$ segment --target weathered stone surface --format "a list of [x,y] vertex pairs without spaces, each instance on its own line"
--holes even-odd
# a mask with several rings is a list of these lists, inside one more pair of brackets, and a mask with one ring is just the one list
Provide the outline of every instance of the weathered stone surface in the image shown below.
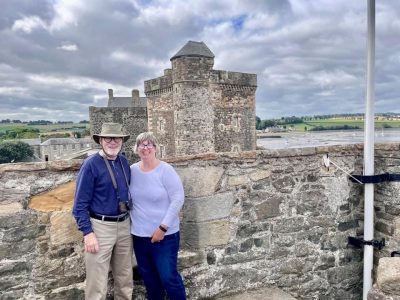
[[80,300],[84,300],[85,298],[84,291],[85,287],[84,283],[80,283],[78,284],[74,284],[69,286],[57,288],[51,291],[52,292],[43,299],[47,300],[64,300],[69,299]]
[[183,222],[201,222],[214,220],[221,219],[229,217],[234,201],[233,193],[229,192],[228,193],[216,194],[212,196],[196,198],[187,198],[185,201],[185,205],[183,215]]
[[400,278],[400,257],[384,257],[379,260],[377,275],[377,285],[381,291],[387,294],[393,295],[400,296],[400,284],[399,286]]
[[200,252],[194,252],[190,251],[180,250],[178,254],[178,268],[181,269],[185,269],[193,267],[200,264],[204,261],[204,253]]
[[52,245],[59,245],[82,241],[82,233],[78,229],[75,220],[72,215],[70,211],[59,211],[51,213],[50,222],[50,240]]
[[185,193],[185,197],[200,197],[212,195],[216,190],[223,174],[224,173],[224,169],[220,167],[209,166],[205,168],[197,167],[191,167],[183,169],[181,168],[176,168],[177,173],[179,174],[184,185]]
[[400,296],[392,295],[388,295],[384,293],[376,287],[374,286],[368,293],[367,300],[400,300]]
[[22,204],[21,204],[17,202],[16,203],[2,204],[0,204],[0,216],[8,216],[13,215],[23,210]]
[[33,196],[29,204],[29,207],[36,210],[45,212],[49,212],[57,210],[67,210],[72,208],[75,190],[76,185],[75,181],[58,186],[58,187],[50,191],[37,196]]
[[249,176],[246,174],[244,175],[230,176],[228,180],[228,185],[231,186],[235,186],[247,184],[249,181]]
[[228,243],[230,235],[229,234],[229,220],[220,220],[218,221],[207,222],[197,223],[188,223],[182,224],[182,244],[191,249],[195,249],[210,246],[216,246],[225,245]]
[[216,297],[215,300],[297,300],[289,294],[277,288],[259,288],[261,289],[251,290],[245,291],[245,292],[227,296],[221,297]]
[[253,181],[257,181],[265,179],[270,177],[271,175],[271,171],[269,170],[258,170],[249,174],[250,179]]
[[279,207],[284,198],[280,197],[274,197],[262,203],[255,206],[255,212],[257,216],[257,219],[260,220],[264,219],[278,216],[280,214],[280,210]]

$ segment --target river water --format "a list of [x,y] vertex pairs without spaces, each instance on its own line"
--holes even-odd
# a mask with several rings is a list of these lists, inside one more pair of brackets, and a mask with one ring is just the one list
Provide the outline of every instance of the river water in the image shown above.
[[[306,147],[310,147],[332,145],[363,143],[364,141],[364,130],[344,130],[342,131],[329,131],[307,132],[287,132],[270,134],[275,137],[259,138],[257,140],[257,145],[269,149],[301,148]],[[397,129],[388,128],[390,129],[380,129],[375,131],[375,143],[383,143],[400,142],[400,129],[396,128]]]

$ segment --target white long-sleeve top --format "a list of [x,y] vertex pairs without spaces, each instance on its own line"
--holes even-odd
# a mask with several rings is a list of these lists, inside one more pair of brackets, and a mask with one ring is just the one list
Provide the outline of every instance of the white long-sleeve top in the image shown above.
[[183,205],[184,201],[184,189],[180,178],[172,166],[165,162],[161,161],[159,165],[151,171],[147,172],[140,170],[139,163],[131,164],[131,179],[130,190],[133,200],[133,206],[130,213],[132,222],[131,225],[131,234],[143,237],[150,237],[161,223],[169,226],[166,235],[176,233],[179,229],[179,212]]

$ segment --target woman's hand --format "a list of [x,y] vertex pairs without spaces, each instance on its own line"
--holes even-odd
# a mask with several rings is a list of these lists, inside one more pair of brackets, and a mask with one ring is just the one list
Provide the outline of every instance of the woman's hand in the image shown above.
[[[159,242],[164,239],[165,233],[166,231],[165,232],[159,228],[157,228],[153,233],[151,241],[151,243],[154,243]],[[168,229],[168,227],[166,225],[162,224],[161,226],[166,230]]]

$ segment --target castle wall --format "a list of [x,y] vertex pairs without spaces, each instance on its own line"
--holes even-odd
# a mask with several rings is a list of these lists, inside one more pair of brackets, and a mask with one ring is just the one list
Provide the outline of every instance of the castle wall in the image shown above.
[[122,151],[132,163],[135,159],[133,148],[135,141],[137,135],[148,130],[147,117],[147,109],[140,107],[114,107],[110,108],[106,107],[98,107],[90,106],[89,109],[90,129],[91,135],[101,132],[101,127],[104,122],[112,122],[121,123],[123,127],[123,131],[131,136],[129,140],[124,145]]
[[175,83],[173,87],[175,91],[173,95],[175,120],[175,155],[187,155],[199,153],[215,152],[214,128],[213,124],[214,118],[214,112],[213,107],[210,101],[209,88],[207,82],[189,82]]
[[[254,150],[256,146],[255,115],[255,94],[256,86],[240,85],[239,84],[249,83],[249,79],[255,79],[255,75],[242,73],[236,81],[230,80],[231,84],[220,83],[211,85],[212,92],[211,97],[214,108],[214,121],[215,143],[215,150],[218,152],[232,151],[233,152]],[[247,80],[241,80],[242,76]],[[237,73],[232,73],[236,75]]]
[[163,93],[158,93],[154,96],[148,96],[147,100],[148,118],[148,129],[156,135],[158,140],[158,155],[162,158],[174,155],[176,151],[175,148],[175,143],[172,141],[175,141],[175,119],[173,101],[172,90],[172,86]]
[[[179,266],[187,288],[188,299],[202,299],[263,286],[273,286],[284,290],[298,299],[360,299],[362,284],[362,250],[347,246],[347,237],[361,234],[363,221],[363,186],[350,182],[345,174],[334,166],[327,168],[322,165],[322,155],[328,153],[334,162],[350,173],[362,174],[362,146],[358,145],[232,153],[207,154],[170,159],[183,181],[186,196],[181,223],[181,250],[179,254]],[[43,163],[7,164],[0,165],[0,277],[0,298],[9,299],[31,298],[50,299],[83,299],[84,272],[82,238],[77,230],[70,212],[74,190],[73,185],[81,160]],[[400,231],[398,201],[400,187],[398,182],[389,182],[375,185],[376,214],[375,225],[377,238],[386,236],[389,247],[375,251],[376,257],[384,256],[400,245]],[[399,144],[376,145],[376,172],[399,172]],[[144,290],[135,270],[134,299],[144,299]]]

